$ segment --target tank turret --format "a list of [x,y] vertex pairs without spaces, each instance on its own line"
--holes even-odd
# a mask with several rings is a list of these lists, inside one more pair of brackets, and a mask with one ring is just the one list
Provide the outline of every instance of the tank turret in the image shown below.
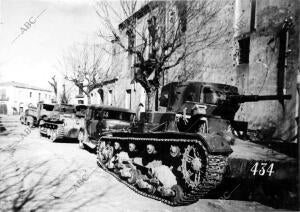
[[236,112],[239,108],[241,103],[274,100],[282,101],[286,99],[291,99],[291,95],[239,95],[237,87],[228,85],[215,83],[197,82],[190,81],[190,82],[181,83],[175,82],[168,84],[162,88],[161,96],[160,101],[160,106],[167,107],[167,110],[177,113],[185,113],[189,115],[193,115],[193,110],[197,105],[203,115],[218,116],[228,120],[233,120]]

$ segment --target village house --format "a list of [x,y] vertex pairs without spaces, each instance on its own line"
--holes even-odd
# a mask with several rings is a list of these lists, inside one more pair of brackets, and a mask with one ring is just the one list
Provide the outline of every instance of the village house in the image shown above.
[[26,110],[30,106],[36,107],[38,102],[51,103],[56,99],[52,91],[34,86],[26,84],[13,81],[8,82],[0,82],[0,114],[9,114],[7,115],[15,114],[19,114]]

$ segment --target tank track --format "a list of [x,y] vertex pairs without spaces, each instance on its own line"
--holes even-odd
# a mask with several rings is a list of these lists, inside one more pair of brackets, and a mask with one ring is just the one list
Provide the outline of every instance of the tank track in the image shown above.
[[149,142],[163,142],[167,143],[174,142],[189,144],[198,144],[204,149],[207,160],[207,165],[205,177],[199,186],[189,191],[184,193],[184,196],[179,200],[181,201],[174,202],[167,198],[162,197],[157,195],[150,194],[139,189],[135,186],[131,184],[119,177],[119,175],[107,169],[104,164],[101,163],[99,159],[100,149],[99,151],[100,142],[98,143],[97,152],[97,165],[105,171],[113,176],[118,180],[133,190],[140,195],[160,201],[171,206],[177,206],[191,204],[197,201],[202,198],[210,191],[216,188],[222,181],[225,171],[227,164],[227,155],[213,155],[208,153],[207,150],[199,139],[191,139],[163,138],[165,139],[157,138],[142,138],[132,137],[128,137],[102,137],[101,140],[114,142],[117,141],[134,141],[139,143],[142,142],[146,143]]
[[56,139],[60,139],[64,137],[65,132],[64,131],[64,127],[61,125],[59,125],[57,129],[57,135]]
[[[51,128],[50,129],[52,130],[55,129],[57,133],[55,138],[54,140],[63,138],[65,133],[64,128],[62,125],[63,124],[58,124],[49,122],[45,122],[44,126],[45,125],[49,126],[47,127],[43,127],[47,129]],[[40,133],[43,134],[45,133],[41,133],[41,130],[40,129]],[[52,127],[49,127],[50,126]]]

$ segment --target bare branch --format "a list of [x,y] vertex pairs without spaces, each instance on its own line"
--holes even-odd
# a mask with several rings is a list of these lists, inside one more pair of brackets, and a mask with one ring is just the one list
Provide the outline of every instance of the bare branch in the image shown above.
[[[230,30],[227,23],[219,22],[218,17],[227,4],[219,1],[203,0],[194,0],[190,1],[153,1],[147,2],[138,7],[137,1],[120,1],[121,14],[115,14],[114,8],[106,4],[99,1],[96,8],[97,14],[103,11],[102,15],[98,15],[104,24],[98,36],[104,40],[109,41],[117,45],[125,52],[134,56],[136,62],[132,65],[135,69],[135,80],[141,84],[147,92],[155,91],[159,86],[160,77],[164,71],[172,69],[193,55],[207,48],[216,47],[229,41],[224,38]],[[119,27],[113,27],[114,25],[111,13],[118,17],[124,17],[121,22],[117,23]],[[155,77],[149,78],[153,72]],[[218,24],[214,23],[218,20]]]

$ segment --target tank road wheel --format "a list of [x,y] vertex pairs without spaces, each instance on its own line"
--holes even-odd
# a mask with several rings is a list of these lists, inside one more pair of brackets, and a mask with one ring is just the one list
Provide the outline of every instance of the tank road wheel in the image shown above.
[[182,203],[182,199],[184,198],[184,193],[182,188],[180,187],[182,186],[177,185],[173,185],[171,188],[172,192],[173,190],[174,196],[171,197],[172,202],[176,204],[178,204]]
[[205,158],[206,158],[204,151],[202,152],[198,151],[196,147],[193,145],[188,145],[185,149],[182,160],[182,171],[183,177],[188,187],[192,188],[193,189],[198,187],[202,181],[204,176],[205,176],[206,166],[206,162]]
[[137,170],[135,169],[131,169],[130,171],[131,177],[130,177],[127,179],[128,183],[133,184],[135,184],[138,176],[139,174]]
[[154,194],[156,191],[156,190],[155,186],[151,185],[147,188],[147,192],[150,194]]
[[78,138],[79,144],[79,148],[84,149],[85,149],[85,146],[83,142],[84,140],[84,132],[83,131],[79,131]]

